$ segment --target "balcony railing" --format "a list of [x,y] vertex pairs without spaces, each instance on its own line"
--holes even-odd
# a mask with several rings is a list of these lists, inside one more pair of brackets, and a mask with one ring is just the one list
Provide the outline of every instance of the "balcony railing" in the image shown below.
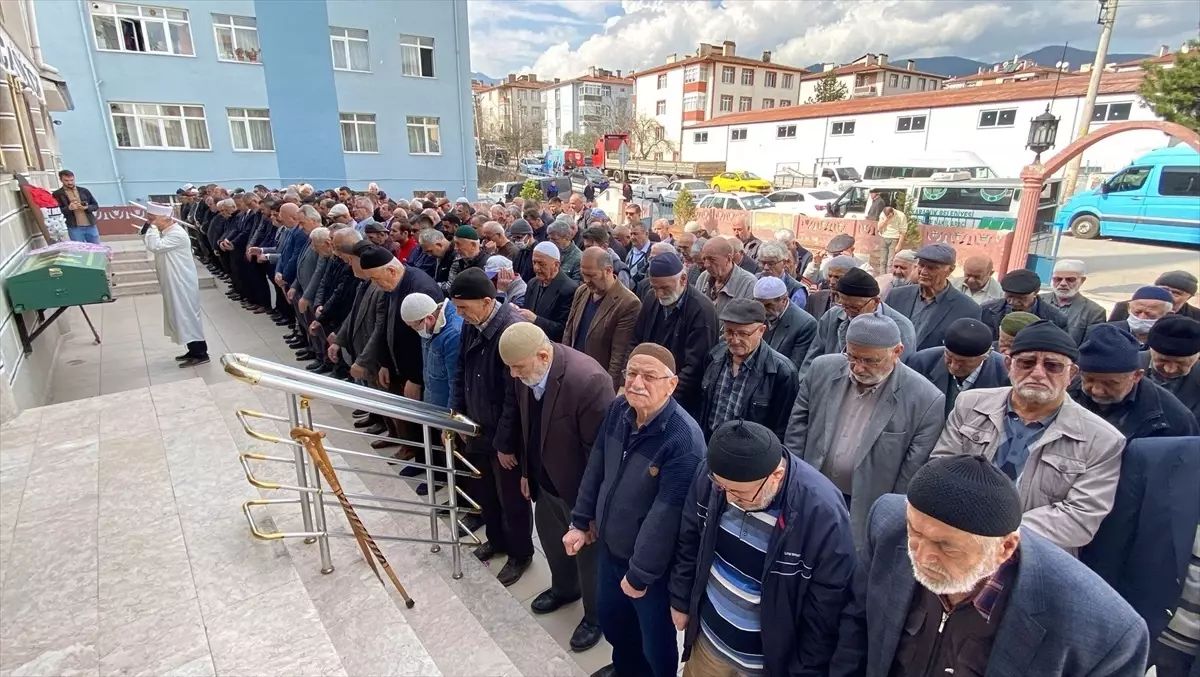
[[853,96],[858,97],[866,97],[879,95],[878,85],[874,84],[869,85],[857,86],[853,89]]

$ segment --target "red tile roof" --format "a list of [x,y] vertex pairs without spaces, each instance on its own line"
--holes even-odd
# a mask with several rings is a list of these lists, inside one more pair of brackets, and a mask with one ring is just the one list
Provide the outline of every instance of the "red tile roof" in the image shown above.
[[671,63],[656,66],[630,74],[634,78],[702,63],[716,63],[760,67],[778,71],[805,74],[809,73],[805,69],[786,65],[743,57],[712,54],[704,57],[696,56],[690,56]]
[[541,89],[546,83],[543,81],[518,80],[511,82],[504,80],[495,85],[486,87],[477,91],[476,93],[482,93],[506,87],[525,89]]
[[584,75],[578,77],[557,82],[552,80],[543,84],[542,89],[548,89],[578,82],[584,82],[606,84],[615,84],[633,87],[635,81],[631,78],[620,78],[613,76],[600,76]]
[[[1058,97],[1083,96],[1086,92],[1089,78],[1067,78],[1058,83],[1052,80],[990,85],[875,97],[857,98],[833,102],[797,105],[788,107],[729,114],[690,126],[687,129],[757,123],[807,119],[989,103],[997,103],[1049,98],[1054,95],[1056,84]],[[1134,93],[1143,79],[1145,74],[1138,72],[1102,74],[1099,94]]]
[[831,72],[838,76],[880,71],[902,73],[944,80],[949,76],[908,69],[890,63],[885,65],[873,64],[857,64],[853,63],[831,69],[831,71],[815,72],[801,78],[802,82],[821,79]]
[[[1001,71],[997,72],[989,71],[961,77],[953,78],[947,80],[946,84],[980,81],[989,81],[1004,78],[1015,77],[1025,74],[1056,74],[1060,72],[1056,69],[1050,67],[1040,66],[1034,66],[1018,70],[1007,72]],[[1063,77],[1086,75],[1088,74],[1075,71],[1062,71]]]
[[1147,62],[1157,64],[1173,63],[1175,61],[1177,54],[1172,53],[1161,56],[1142,59],[1125,62],[1111,65],[1115,68],[1126,68],[1134,66],[1139,66]]

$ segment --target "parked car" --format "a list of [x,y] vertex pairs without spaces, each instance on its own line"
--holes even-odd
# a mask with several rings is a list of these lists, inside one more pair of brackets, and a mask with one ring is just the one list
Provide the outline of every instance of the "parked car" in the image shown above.
[[725,172],[714,177],[711,182],[711,186],[714,191],[735,192],[751,192],[765,194],[772,190],[772,184],[768,181],[751,172],[745,171]]
[[632,190],[634,198],[640,198],[652,200],[656,200],[661,189],[670,183],[667,177],[659,175],[645,175],[637,178],[632,184]]
[[600,171],[592,167],[582,167],[571,170],[569,175],[571,180],[572,188],[575,192],[583,193],[585,188],[589,183],[594,187],[596,191],[601,191],[609,188],[609,179]]
[[758,193],[740,192],[721,192],[708,195],[701,199],[697,205],[698,208],[710,208],[740,210],[753,210],[770,208],[774,204]]
[[518,171],[525,174],[534,175],[541,175],[545,173],[543,163],[531,158],[526,158],[519,161]]
[[841,193],[823,189],[784,189],[769,194],[765,197],[776,209],[816,217],[825,217],[826,204],[838,198]]
[[523,182],[500,182],[493,185],[488,191],[480,193],[479,197],[481,201],[504,204],[511,192],[515,189],[519,195],[520,188],[523,186]]
[[665,206],[672,206],[678,198],[679,193],[685,188],[688,190],[692,197],[693,201],[698,201],[703,197],[710,194],[714,191],[703,181],[695,179],[682,179],[670,183],[659,190],[659,200]]
[[1056,226],[1062,230],[1069,229],[1074,236],[1083,239],[1110,236],[1165,242],[1200,244],[1200,157],[1194,149],[1182,144],[1177,146],[1158,149],[1140,157],[1092,190],[1076,194],[1059,208]]

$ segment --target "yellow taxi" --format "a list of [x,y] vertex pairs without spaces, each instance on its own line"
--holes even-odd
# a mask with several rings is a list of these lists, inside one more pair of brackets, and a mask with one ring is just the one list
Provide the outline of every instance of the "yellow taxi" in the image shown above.
[[725,192],[754,192],[764,194],[771,192],[774,188],[770,182],[749,171],[733,171],[720,174],[712,178],[711,185],[714,191]]

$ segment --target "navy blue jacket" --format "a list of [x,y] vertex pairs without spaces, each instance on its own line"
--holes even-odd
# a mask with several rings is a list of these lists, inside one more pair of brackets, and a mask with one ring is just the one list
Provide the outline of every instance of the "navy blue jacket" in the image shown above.
[[651,293],[642,298],[642,307],[635,324],[631,347],[646,342],[656,343],[671,351],[677,365],[676,374],[679,380],[673,396],[691,415],[698,415],[702,406],[702,381],[708,353],[718,342],[718,325],[714,303],[689,283],[669,316],[664,316],[664,308]]
[[[1121,474],[1113,508],[1101,525],[1092,542],[1080,551],[1080,560],[1089,566],[1120,594],[1145,620],[1151,637],[1158,637],[1178,607],[1200,515],[1200,437],[1143,439],[1131,441],[1123,453]],[[1200,677],[1200,661],[1196,661],[1191,677]]]
[[618,559],[629,561],[626,578],[635,589],[643,589],[668,575],[675,548],[683,505],[695,472],[705,448],[703,436],[697,424],[673,399],[669,399],[663,409],[640,430],[636,430],[636,413],[622,394],[610,405],[589,457],[573,511],[572,525],[586,532],[595,521],[599,541]]
[[[500,337],[509,326],[524,321],[514,305],[503,303],[485,328],[481,329],[465,321],[461,328],[461,341],[455,370],[450,385],[450,409],[463,414],[477,423],[481,429],[480,435],[468,439],[467,450],[477,456],[495,453],[518,454],[521,450],[521,438],[519,412],[511,373],[500,357],[499,348]],[[412,353],[398,352],[397,359]]]
[[[932,315],[922,327],[917,327],[914,321],[917,345],[912,348],[917,351],[943,345],[946,329],[956,320],[964,317],[980,319],[981,308],[974,300],[950,286],[932,311]],[[915,284],[891,289],[884,300],[885,304],[913,320],[917,306],[920,302],[920,286]],[[819,317],[818,313],[810,311],[815,317]]]
[[[1001,298],[985,302],[981,306],[980,320],[991,328],[994,340],[999,338],[999,327],[1003,317],[1014,311],[1008,305],[1005,299]],[[1069,333],[1067,318],[1063,311],[1038,298],[1029,312],[1044,320],[1050,320],[1061,329]]]
[[[951,377],[945,364],[943,347],[934,347],[919,351],[909,356],[905,361],[908,366],[926,378],[943,394],[947,394]],[[970,389],[1006,387],[1011,384],[1004,366],[1004,355],[993,350],[987,357],[982,365],[979,373]]]
[[1083,391],[1081,381],[1077,378],[1067,390],[1068,395],[1085,408],[1109,422],[1129,440],[1148,437],[1179,437],[1200,435],[1200,428],[1194,415],[1171,393],[1144,376],[1134,387],[1127,399],[1129,404],[1123,403],[1106,411],[1102,409]]
[[[762,354],[754,356],[758,361],[753,372],[748,375],[740,410],[732,413],[732,418],[755,422],[767,427],[782,441],[786,430],[799,386],[799,378],[795,367],[790,360],[763,341],[758,348]],[[720,342],[710,351],[702,379],[702,402],[699,422],[707,440],[714,431],[709,429],[709,419],[722,394],[716,392],[722,372],[729,357],[726,345]]]
[[[1017,574],[1007,591],[1004,611],[993,639],[986,677],[1048,677],[1052,676],[1139,677],[1145,676],[1149,639],[1145,624],[1139,615],[1097,575],[1054,544],[1026,528],[1021,528]],[[907,552],[906,503],[904,495],[888,494],[875,501],[868,518],[868,528],[853,584],[853,600],[843,612],[837,647],[828,677],[888,677],[917,586]]]
[[[764,568],[759,577],[762,582],[760,614],[765,676],[771,677],[825,677],[837,640],[839,614],[848,600],[854,571],[854,545],[849,516],[842,494],[818,470],[785,449],[784,457],[789,463],[782,489],[783,508],[768,546]],[[670,582],[671,607],[688,615],[689,622],[685,631],[683,661],[687,660],[700,630],[700,605],[705,596],[721,516],[727,504],[724,492],[714,491],[706,463],[700,463],[685,504]]]

